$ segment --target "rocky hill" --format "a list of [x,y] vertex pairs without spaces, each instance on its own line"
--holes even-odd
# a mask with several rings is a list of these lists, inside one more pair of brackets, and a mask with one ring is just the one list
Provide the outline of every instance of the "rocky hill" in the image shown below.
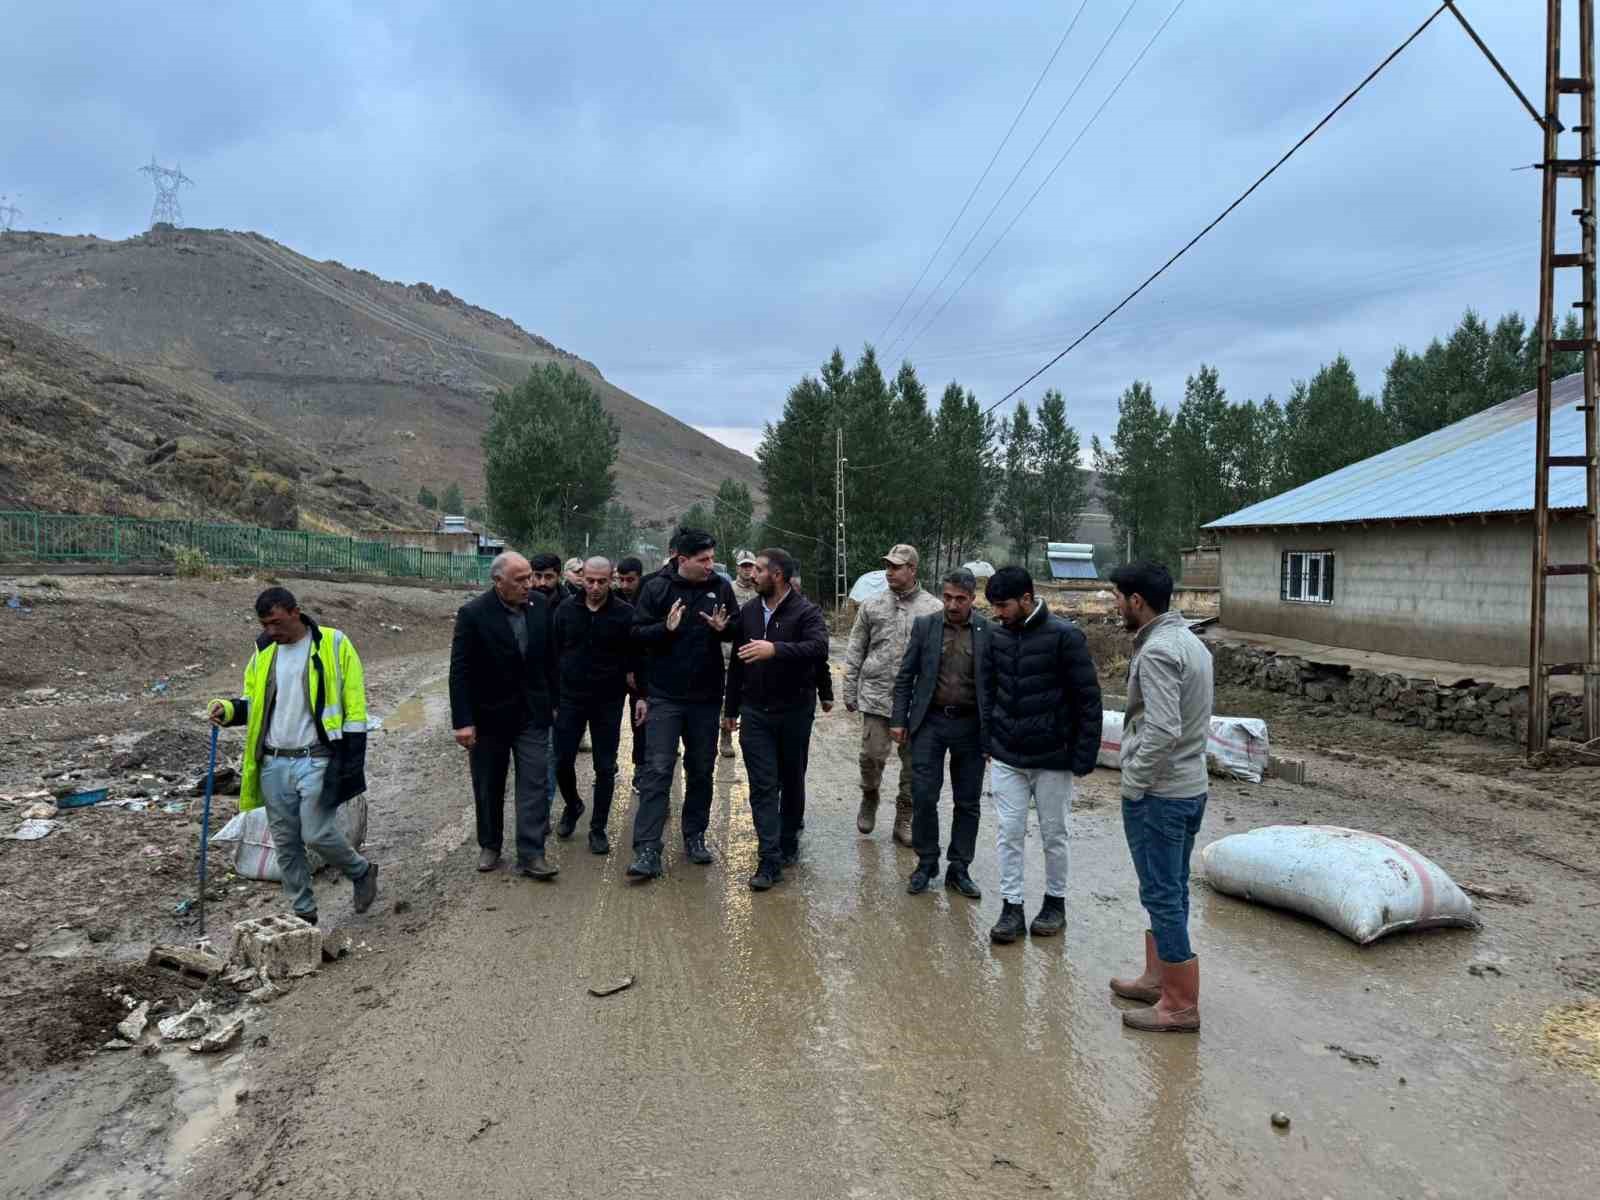
[[211,397],[287,434],[303,418],[316,432],[322,454],[374,488],[412,497],[423,483],[436,489],[458,480],[470,499],[481,491],[481,438],[493,392],[522,380],[531,366],[554,360],[573,366],[590,379],[621,428],[618,494],[642,522],[657,522],[712,494],[725,476],[760,486],[755,462],[606,382],[595,366],[495,315],[424,283],[403,286],[336,262],[315,262],[257,234],[161,227],[127,241],[21,232],[0,238],[0,310],[25,318],[189,395]]
[[32,323],[0,312],[0,508],[194,518],[342,532],[377,526],[417,527],[432,518],[410,501],[375,488],[243,412],[231,399],[211,392],[183,390],[93,352]]

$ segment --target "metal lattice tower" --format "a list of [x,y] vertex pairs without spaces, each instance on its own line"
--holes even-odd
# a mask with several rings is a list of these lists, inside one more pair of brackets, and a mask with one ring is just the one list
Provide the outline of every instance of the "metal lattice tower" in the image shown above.
[[9,202],[9,197],[0,194],[0,234],[8,233],[13,229],[16,219],[22,215],[22,210]]
[[188,185],[193,186],[194,182],[182,173],[181,167],[163,167],[152,157],[151,163],[138,169],[140,173],[149,175],[156,189],[156,196],[151,215],[151,227],[163,222],[180,227],[183,222],[181,206],[179,202],[178,193],[181,186]]

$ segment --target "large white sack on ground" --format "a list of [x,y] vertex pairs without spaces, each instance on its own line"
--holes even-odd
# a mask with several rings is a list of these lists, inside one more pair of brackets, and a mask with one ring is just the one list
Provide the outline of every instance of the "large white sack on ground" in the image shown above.
[[[282,880],[281,872],[276,856],[265,807],[258,807],[237,814],[220,830],[210,836],[212,842],[237,843],[234,853],[234,871],[241,878],[275,881]],[[364,843],[368,824],[367,796],[359,795],[342,806],[335,821],[354,849],[359,850]],[[307,849],[307,860],[312,872],[320,870],[325,864],[317,852]]]
[[1399,930],[1476,925],[1471,901],[1440,866],[1406,844],[1381,835],[1332,826],[1277,825],[1225,837],[1206,846],[1200,855],[1205,880],[1218,891],[1267,905],[1289,909],[1317,919],[1362,945]]
[[[1210,773],[1243,781],[1259,782],[1266,770],[1269,754],[1269,741],[1266,723],[1261,719],[1212,716],[1206,749],[1207,768]],[[1104,710],[1101,742],[1097,762],[1100,767],[1120,768],[1124,714],[1116,710]]]

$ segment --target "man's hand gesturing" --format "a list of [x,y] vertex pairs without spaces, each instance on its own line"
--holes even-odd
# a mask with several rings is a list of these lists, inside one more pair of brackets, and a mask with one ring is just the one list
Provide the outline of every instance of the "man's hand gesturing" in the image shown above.
[[729,613],[725,606],[718,604],[711,613],[699,613],[700,617],[710,625],[716,632],[721,632],[725,629],[729,619]]
[[476,731],[475,726],[467,726],[453,730],[454,739],[460,747],[470,749],[476,744]]
[[684,605],[682,599],[676,599],[673,603],[665,619],[665,625],[668,630],[675,633],[680,626],[684,610]]

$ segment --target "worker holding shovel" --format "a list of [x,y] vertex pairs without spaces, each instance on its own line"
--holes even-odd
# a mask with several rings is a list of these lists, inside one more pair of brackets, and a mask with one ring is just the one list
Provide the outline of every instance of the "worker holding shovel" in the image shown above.
[[209,717],[217,726],[246,726],[240,801],[241,812],[265,804],[284,889],[295,914],[315,925],[319,916],[305,850],[311,848],[353,882],[355,912],[366,912],[376,896],[378,867],[350,846],[336,819],[339,806],[365,791],[366,705],[361,662],[349,638],[336,629],[323,627],[301,612],[291,591],[271,586],[256,599],[255,610],[263,631],[245,670],[242,698],[211,701]]

